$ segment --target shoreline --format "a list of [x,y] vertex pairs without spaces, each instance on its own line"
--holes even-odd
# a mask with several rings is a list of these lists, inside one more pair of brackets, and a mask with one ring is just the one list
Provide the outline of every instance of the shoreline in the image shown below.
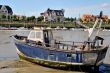
[[[64,23],[58,22],[54,23],[48,22],[37,22],[39,23],[29,22],[26,23],[22,22],[14,22],[6,23],[5,21],[1,23],[0,21],[0,26],[5,27],[16,27],[16,28],[20,27],[33,28],[34,26],[41,27],[49,27],[54,28],[58,27],[63,28],[63,27],[68,28],[85,28],[81,26],[72,22]],[[110,29],[110,22],[109,24],[105,23],[107,24],[102,24],[102,28],[105,29]],[[87,26],[91,28],[92,28],[94,24],[92,23],[88,23],[86,24],[82,24]]]
[[33,63],[22,60],[8,60],[6,61],[0,61],[0,73],[39,73],[37,72],[42,73],[84,73],[84,72],[70,71],[61,70],[57,69],[50,68],[41,66]]

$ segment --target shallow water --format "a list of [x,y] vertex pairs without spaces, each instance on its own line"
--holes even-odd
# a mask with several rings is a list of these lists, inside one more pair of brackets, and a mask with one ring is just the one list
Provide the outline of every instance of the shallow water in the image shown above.
[[[23,35],[27,36],[29,33],[29,31],[23,30],[9,30],[11,31],[5,30],[0,30],[0,60],[19,60],[19,58],[16,51],[16,47],[13,42],[11,37],[9,36],[17,34],[22,35]],[[59,31],[56,30],[52,32],[55,34],[53,34],[55,39],[59,40],[70,41],[82,41],[87,40],[88,34],[88,33],[89,32],[80,30],[68,31],[61,31],[63,30]],[[105,64],[100,66],[100,71],[103,73],[110,73],[110,67],[109,69],[110,65],[109,65],[110,63],[110,47],[109,50],[108,49],[106,57],[104,61]],[[110,39],[109,41],[110,37],[110,31],[102,31],[99,35],[103,37],[104,37],[105,41],[104,43],[110,45]],[[52,70],[53,72],[58,73],[72,73],[70,72],[63,71],[63,72],[55,70],[56,69],[47,68],[46,69],[49,69],[49,71],[45,73],[50,73],[52,72],[48,72]],[[45,68],[45,67],[40,67],[43,69],[40,69],[38,65],[36,65],[40,70],[45,69]],[[4,73],[9,73],[8,71]],[[69,35],[67,36],[64,35]],[[23,73],[25,73],[24,71]],[[10,69],[9,70],[10,72]]]

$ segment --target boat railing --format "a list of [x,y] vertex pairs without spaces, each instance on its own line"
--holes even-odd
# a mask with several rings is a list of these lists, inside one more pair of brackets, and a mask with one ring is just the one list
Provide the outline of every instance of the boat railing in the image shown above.
[[[84,50],[85,48],[90,49],[94,47],[95,49],[95,46],[93,46],[94,42],[89,41],[81,42],[67,41],[57,41],[59,42],[55,42],[55,46],[56,48],[60,48],[66,50]],[[68,45],[68,43],[69,43],[69,44]]]
[[55,41],[54,44],[49,43],[51,44],[43,42],[41,42],[29,41],[28,39],[27,43],[28,45],[35,46],[43,46],[49,48],[50,46],[52,50],[52,47],[54,49],[67,50],[74,50],[76,48],[74,47],[78,47],[77,46],[70,44],[64,43],[59,41]]
[[60,42],[55,42],[55,48],[58,48],[64,50],[73,50],[75,46],[71,44],[63,43],[59,41]]
[[[33,45],[35,45],[44,46],[48,48],[49,47],[58,49],[63,50],[78,50],[76,51],[85,50],[96,49],[100,46],[98,45],[94,45],[95,42],[91,41],[93,42],[89,41],[81,42],[67,41],[55,41],[54,44],[42,42],[33,42],[28,44]],[[99,43],[99,42],[98,41],[98,43]]]
[[74,50],[79,51],[87,49],[86,50],[92,49],[97,47],[98,46],[93,46],[94,42],[87,41],[83,42],[79,42],[69,41],[55,41],[54,44],[43,43],[45,42],[41,43],[41,42],[36,45],[43,45],[47,47],[50,47],[62,50]]

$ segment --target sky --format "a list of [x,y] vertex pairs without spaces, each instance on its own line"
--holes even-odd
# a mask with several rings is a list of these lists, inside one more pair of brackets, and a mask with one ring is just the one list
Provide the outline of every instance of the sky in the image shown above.
[[7,5],[11,7],[13,11],[14,14],[21,15],[31,16],[34,15],[37,17],[41,15],[39,14],[45,11],[49,8],[52,9],[56,9],[56,10],[60,9],[64,9],[65,11],[65,17],[75,17],[79,18],[80,17],[84,14],[91,14],[98,15],[100,11],[103,11],[104,15],[108,15],[110,19],[110,0],[0,0],[0,5]]

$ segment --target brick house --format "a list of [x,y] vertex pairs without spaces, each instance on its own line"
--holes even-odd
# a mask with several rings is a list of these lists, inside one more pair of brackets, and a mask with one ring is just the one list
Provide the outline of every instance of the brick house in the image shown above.
[[[98,16],[96,15],[88,14],[84,14],[82,17],[83,24],[84,23],[91,22],[95,22],[96,18],[98,18]],[[108,16],[107,15],[103,15],[102,18],[105,23],[108,23]]]

